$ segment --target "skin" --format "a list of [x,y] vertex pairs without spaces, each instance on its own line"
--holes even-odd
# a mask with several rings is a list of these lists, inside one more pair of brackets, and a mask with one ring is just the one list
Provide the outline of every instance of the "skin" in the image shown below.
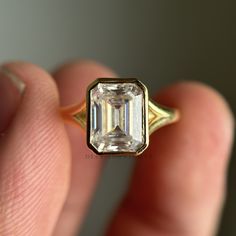
[[[79,230],[82,224],[96,186],[104,161],[98,158],[88,159],[84,158],[92,153],[85,145],[85,134],[82,130],[69,126],[65,126],[58,112],[58,107],[80,102],[84,98],[87,85],[98,77],[117,77],[109,68],[91,61],[80,61],[63,65],[51,75],[35,65],[21,62],[9,63],[3,66],[25,82],[26,87],[22,96],[17,95],[13,98],[6,100],[7,104],[1,105],[4,109],[0,121],[0,127],[3,134],[0,139],[0,235],[6,236],[11,235],[24,236],[28,235],[41,236],[72,236]],[[114,214],[107,229],[106,236],[160,236],[210,236],[215,234],[225,195],[225,186],[227,168],[232,144],[234,126],[232,114],[227,104],[220,94],[207,86],[196,82],[181,82],[164,89],[158,93],[155,99],[162,104],[178,108],[181,112],[181,120],[177,123],[161,129],[151,136],[150,145],[141,157],[137,159],[130,186],[120,205]]]

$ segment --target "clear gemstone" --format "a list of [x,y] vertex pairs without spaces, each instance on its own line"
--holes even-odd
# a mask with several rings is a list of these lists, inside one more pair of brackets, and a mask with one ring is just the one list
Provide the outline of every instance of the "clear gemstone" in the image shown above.
[[117,83],[105,82],[99,82],[96,86],[91,89],[89,93],[90,101],[90,130],[89,143],[100,153],[112,153],[121,152],[136,153],[145,143],[145,139],[144,135],[145,131],[145,125],[143,121],[145,105],[144,104],[145,95],[143,89],[138,84],[129,82],[121,82]]

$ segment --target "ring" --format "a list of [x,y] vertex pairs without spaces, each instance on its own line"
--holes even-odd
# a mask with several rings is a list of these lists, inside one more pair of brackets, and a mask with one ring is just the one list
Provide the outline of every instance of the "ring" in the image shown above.
[[61,108],[61,114],[64,121],[76,125],[86,131],[87,135],[87,146],[97,154],[101,155],[136,156],[141,154],[149,145],[149,137],[153,132],[162,127],[175,122],[179,120],[179,110],[170,108],[158,104],[149,99],[148,91],[145,85],[137,79],[103,78],[99,78],[87,87],[87,91],[86,100],[80,104],[77,104],[69,107]]

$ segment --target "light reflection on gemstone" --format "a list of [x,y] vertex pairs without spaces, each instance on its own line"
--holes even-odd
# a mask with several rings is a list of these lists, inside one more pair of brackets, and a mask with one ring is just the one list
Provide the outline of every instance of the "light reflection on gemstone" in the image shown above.
[[89,142],[99,153],[112,153],[119,152],[136,153],[146,142],[144,135],[145,131],[145,125],[143,120],[145,109],[145,95],[143,89],[135,83],[127,82],[112,83],[106,82],[99,82],[96,86],[91,89],[89,93],[90,103],[90,131]]

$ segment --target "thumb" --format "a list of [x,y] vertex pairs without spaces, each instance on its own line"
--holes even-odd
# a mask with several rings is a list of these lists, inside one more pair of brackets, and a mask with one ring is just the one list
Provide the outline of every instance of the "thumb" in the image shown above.
[[[4,135],[0,140],[0,235],[15,235],[19,236],[32,235],[42,235],[46,236],[51,234],[65,199],[67,192],[69,179],[70,159],[69,145],[63,124],[58,113],[58,107],[59,101],[56,87],[51,77],[42,70],[33,65],[25,63],[12,63],[4,66],[6,72],[4,76],[10,79],[13,77],[25,84],[24,94],[21,99],[5,100],[1,98],[1,103],[9,102],[12,115],[17,103],[19,103],[14,117],[7,128]],[[10,117],[7,112],[0,116],[4,116],[4,127]]]

